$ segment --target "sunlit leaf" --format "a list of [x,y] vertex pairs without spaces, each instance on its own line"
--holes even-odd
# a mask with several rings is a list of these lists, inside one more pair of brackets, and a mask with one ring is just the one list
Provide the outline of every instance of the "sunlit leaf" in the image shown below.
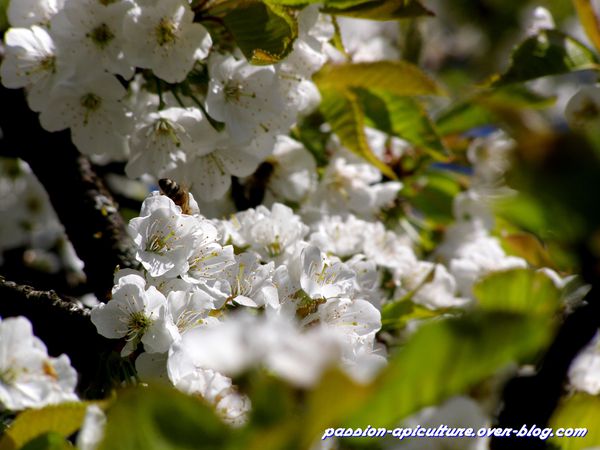
[[332,130],[339,138],[341,143],[350,150],[375,166],[385,175],[393,179],[397,178],[393,171],[384,163],[376,157],[370,148],[367,141],[364,130],[364,113],[360,107],[356,94],[348,90],[342,92],[331,89],[321,89],[322,101],[320,107],[324,117],[331,126]]
[[355,90],[366,116],[375,127],[385,132],[402,138],[419,148],[423,149],[436,159],[441,160],[446,158],[447,153],[423,104],[414,98],[397,96],[377,89],[370,91],[363,89]]
[[377,389],[366,403],[352,417],[345,426],[362,426],[374,423],[383,426],[395,424],[402,418],[426,406],[435,404],[450,396],[458,394],[495,373],[499,369],[512,362],[526,360],[547,345],[553,333],[552,324],[548,321],[516,314],[496,312],[473,313],[463,318],[446,320],[422,326],[400,350],[390,358],[389,366],[376,382]]
[[0,450],[6,450],[17,449],[36,437],[49,432],[53,432],[65,437],[67,437],[79,429],[83,421],[88,403],[80,402],[76,403],[66,403],[48,406],[40,409],[30,409],[20,413],[12,424],[6,431],[0,440]]
[[421,1],[417,0],[268,0],[265,2],[275,5],[280,5],[292,7],[302,7],[311,4],[317,3],[322,4],[322,11],[329,14],[361,18],[375,20],[392,20],[410,17],[425,16],[431,16],[435,14],[422,5]]
[[399,96],[434,95],[442,95],[443,91],[436,82],[415,65],[404,61],[382,61],[370,63],[344,64],[326,66],[313,77],[320,89],[330,89],[343,90],[351,88],[380,89]]
[[290,420],[286,417],[281,423],[265,429],[255,428],[250,429],[245,441],[243,448],[245,450],[261,450],[265,449],[276,450],[303,450],[300,444],[302,437],[301,428],[297,420]]
[[540,240],[530,233],[514,233],[505,235],[500,238],[504,248],[510,254],[524,258],[528,263],[535,267],[553,267],[554,263],[547,250],[543,245]]
[[600,51],[600,22],[592,4],[591,0],[572,0],[578,15],[580,22],[588,37],[598,51]]
[[348,411],[359,407],[367,398],[371,387],[355,383],[337,369],[333,369],[324,373],[317,385],[298,397],[298,391],[289,386],[263,375],[257,386],[256,380],[250,384],[249,394],[252,402],[252,414],[250,423],[246,430],[244,450],[261,450],[267,448],[271,450],[303,450],[309,448],[320,439],[325,428],[334,423],[338,423],[347,415]]
[[416,304],[409,300],[403,300],[399,301],[394,301],[383,305],[381,313],[382,317],[382,329],[386,331],[393,330],[402,329],[407,325],[409,321],[428,319],[439,316],[446,312],[442,310],[432,310]]
[[284,7],[256,1],[241,3],[227,12],[223,19],[225,24],[232,34],[237,44],[251,64],[273,64],[284,58],[292,50],[294,41],[298,35],[297,24],[293,16],[286,11]]
[[552,223],[551,217],[544,205],[531,196],[521,193],[519,195],[513,196],[509,199],[502,199],[494,203],[494,213],[504,218],[509,222],[514,224],[527,231],[529,231],[543,238],[547,236],[551,233],[553,224]]
[[308,394],[306,410],[306,421],[303,434],[304,448],[309,448],[310,444],[320,439],[325,428],[340,422],[352,410],[360,407],[368,398],[371,388],[354,382],[339,371],[335,370],[326,373],[322,378],[318,386]]
[[107,422],[104,439],[100,446],[100,450],[111,450],[119,448],[131,450],[181,450],[222,449],[234,434],[232,430],[227,428],[200,399],[191,397],[164,386],[154,386],[146,388],[139,387],[121,391],[112,407],[107,411]]
[[322,11],[329,14],[346,16],[350,17],[383,21],[388,20],[393,20],[410,17],[427,16],[435,15],[418,1],[414,0],[381,0],[363,1],[353,6],[343,5],[349,3],[340,1],[330,0],[324,2],[324,7]]
[[591,449],[600,446],[600,429],[598,425],[600,422],[600,397],[591,395],[584,393],[577,393],[562,400],[549,422],[549,426],[555,429],[561,428],[565,429],[572,428],[574,433],[581,433],[583,429],[587,429],[587,433],[582,437],[559,437],[555,436],[549,439],[562,450],[572,450]]
[[598,60],[592,51],[579,41],[557,30],[550,30],[546,29],[527,39],[516,48],[512,55],[508,70],[492,84],[496,86],[512,83],[526,81],[551,75],[556,75],[573,71],[598,68]]
[[486,276],[475,284],[473,291],[480,307],[487,310],[510,312],[528,314],[540,314],[549,316],[557,310],[560,303],[560,292],[551,279],[543,273],[530,269],[513,269],[505,271],[496,272]]
[[414,145],[427,151],[435,160],[447,160],[448,152],[442,143],[434,126],[423,104],[414,98],[402,97],[384,92],[378,94],[386,104],[390,119],[393,134],[394,134],[406,140]]
[[72,444],[61,435],[57,433],[50,432],[37,437],[27,443],[25,446],[21,447],[21,450],[68,450],[74,448]]

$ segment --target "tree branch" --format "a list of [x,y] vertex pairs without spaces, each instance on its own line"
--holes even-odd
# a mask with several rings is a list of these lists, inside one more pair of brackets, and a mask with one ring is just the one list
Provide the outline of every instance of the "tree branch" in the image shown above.
[[[88,159],[80,154],[73,145],[68,130],[50,134],[41,128],[36,114],[28,108],[22,90],[12,90],[1,87],[0,92],[0,126],[4,137],[0,142],[0,151],[3,155],[20,157],[29,163],[33,171],[47,191],[53,206],[79,256],[85,263],[84,271],[94,292],[101,301],[106,301],[113,285],[113,274],[116,267],[137,267],[130,239],[125,230],[125,224],[118,211],[118,207],[101,180],[94,172]],[[22,130],[28,130],[25,134]]]
[[70,357],[72,365],[79,372],[79,379],[78,388],[80,392],[85,391],[96,382],[95,378],[102,368],[100,355],[110,353],[115,346],[115,341],[111,341],[99,335],[95,327],[90,320],[89,310],[82,309],[73,299],[58,296],[54,291],[39,291],[30,286],[16,284],[0,277],[0,314],[2,318],[18,316],[24,316],[32,322],[34,334],[46,344],[50,355],[55,356],[65,353]]

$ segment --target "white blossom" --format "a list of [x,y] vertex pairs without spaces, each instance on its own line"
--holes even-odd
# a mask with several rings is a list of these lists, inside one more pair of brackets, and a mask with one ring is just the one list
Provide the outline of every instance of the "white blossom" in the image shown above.
[[63,57],[69,59],[69,63],[86,66],[93,66],[121,76],[127,79],[132,77],[134,69],[129,58],[124,54],[123,50],[126,40],[123,34],[123,20],[127,13],[134,5],[132,1],[126,0],[121,0],[113,2],[106,2],[98,0],[79,0],[77,1],[67,1],[63,9],[58,12],[52,19],[52,32],[59,46],[63,51]]
[[270,66],[253,66],[244,60],[237,60],[232,56],[213,54],[209,60],[209,69],[210,79],[206,101],[208,113],[214,118],[226,124],[226,129],[234,142],[240,144],[253,140],[261,140],[268,136],[272,147],[277,133],[287,131],[296,118],[287,108],[279,88],[277,74],[274,68]]
[[336,152],[330,161],[316,190],[307,203],[303,205],[304,213],[312,216],[316,214],[320,215],[324,213],[342,215],[351,212],[362,218],[371,218],[384,207],[392,203],[402,187],[402,183],[394,181],[382,182],[382,175],[377,168],[353,155],[334,140],[331,143]]
[[3,85],[9,88],[17,88],[26,87],[28,91],[28,105],[35,111],[40,111],[46,106],[50,93],[63,74],[59,74],[58,66],[57,51],[53,40],[46,30],[38,26],[33,26],[29,29],[25,28],[10,28],[5,35],[5,55],[0,70]]
[[399,30],[395,21],[387,21],[383,22],[360,19],[341,17],[339,23],[342,40],[347,53],[351,55],[353,62],[371,62],[383,60],[396,60],[400,57],[398,44],[399,38]]
[[372,231],[369,223],[356,218],[353,214],[349,214],[345,219],[337,215],[326,215],[318,222],[311,226],[315,230],[310,236],[310,243],[318,247],[323,251],[332,253],[340,257],[347,257],[359,253],[363,250],[366,236],[370,235]]
[[63,6],[65,0],[18,0],[8,2],[7,14],[10,24],[14,27],[28,27],[34,25],[38,25],[45,26],[49,25],[51,19]]
[[445,261],[450,273],[456,279],[457,293],[462,297],[472,297],[472,287],[476,280],[492,272],[516,268],[523,268],[527,267],[526,261],[518,257],[506,255],[499,242],[496,238],[488,235],[487,231],[467,222],[455,225],[448,230],[444,242],[437,249],[437,253]]
[[207,232],[212,233],[212,226],[205,224],[194,217],[182,214],[180,209],[168,196],[156,195],[147,199],[142,207],[142,214],[145,209],[151,210],[147,215],[132,219],[129,225],[129,231],[132,236],[137,247],[136,257],[152,277],[175,277],[186,273],[190,267],[189,260],[194,251],[196,243],[203,239],[204,228],[208,228]]
[[235,265],[231,265],[223,270],[222,276],[229,282],[230,289],[228,293],[231,300],[236,303],[244,306],[257,307],[268,305],[275,306],[278,302],[277,290],[271,280],[273,269],[273,263],[261,265],[255,254],[247,252],[235,257]]
[[252,174],[260,164],[261,158],[252,152],[252,146],[246,147],[234,144],[223,136],[223,140],[216,144],[213,151],[209,153],[198,152],[190,157],[189,161],[182,170],[182,177],[188,181],[191,187],[201,200],[210,201],[219,199],[224,196],[231,185],[231,175],[242,177]]
[[600,394],[600,333],[597,332],[587,346],[583,348],[572,362],[568,373],[569,381],[572,387],[577,390],[582,391],[594,396]]
[[124,26],[126,39],[125,44],[125,51],[130,61],[136,66],[150,69],[160,78],[170,83],[180,82],[184,80],[197,59],[202,59],[207,56],[212,44],[211,38],[207,31],[202,25],[193,22],[193,13],[188,2],[184,0],[162,0],[153,4],[139,5],[130,10],[125,20]]
[[96,450],[99,446],[104,436],[104,431],[107,421],[106,416],[100,407],[95,404],[90,404],[86,409],[86,411],[82,426],[77,435],[76,443],[79,450]]
[[168,366],[170,378],[176,380],[184,374],[192,372],[198,368],[215,370],[227,375],[235,375],[251,367],[263,364],[278,375],[299,386],[308,386],[313,384],[319,379],[321,372],[336,360],[340,352],[339,342],[335,335],[319,328],[302,332],[284,317],[259,318],[240,314],[231,317],[218,326],[195,329],[184,335],[182,341],[170,350]]
[[238,213],[231,219],[229,228],[232,233],[232,242],[239,247],[247,247],[259,254],[264,261],[279,257],[287,250],[291,250],[308,232],[308,227],[302,223],[301,219],[293,213],[292,209],[280,203],[275,203],[270,210],[261,205],[255,209],[251,209]]
[[49,131],[58,131],[70,127],[72,140],[81,152],[89,155],[96,154],[109,154],[118,159],[124,157],[128,150],[126,137],[130,130],[130,119],[124,106],[123,101],[126,91],[116,78],[105,73],[98,73],[86,70],[67,80],[63,80],[56,85],[40,115],[40,120],[42,127]]
[[130,140],[131,156],[126,167],[127,174],[132,177],[137,177],[145,173],[153,174],[158,177],[163,177],[178,170],[183,173],[182,166],[188,163],[197,155],[203,155],[212,152],[221,138],[198,108],[188,108],[172,107],[156,112],[149,112],[139,121],[135,131]]
[[28,408],[40,408],[46,405],[79,400],[74,391],[77,381],[77,374],[70,364],[69,357],[63,354],[57,358],[49,357],[45,346],[41,340],[34,336],[31,324],[25,317],[0,319],[0,409],[6,409],[16,411]]
[[150,352],[164,352],[168,350],[176,335],[176,330],[171,318],[168,314],[166,299],[154,286],[147,287],[144,279],[138,275],[130,274],[119,278],[112,292],[112,298],[108,303],[100,305],[92,310],[91,319],[100,334],[111,339],[126,338],[126,344],[121,353],[123,357],[132,353],[140,342],[144,344],[144,348]]
[[401,288],[396,294],[397,299],[409,294],[413,302],[424,306],[430,309],[457,308],[463,307],[470,303],[469,299],[456,296],[456,282],[452,276],[443,265],[420,260],[413,268],[400,276],[399,284]]
[[280,135],[277,139],[272,157],[268,158],[268,163],[273,165],[273,170],[268,181],[265,203],[269,203],[269,199],[272,198],[272,202],[277,201],[281,202],[284,200],[295,202],[301,202],[315,190],[317,182],[316,164],[314,158],[302,144],[286,136]]
[[321,298],[328,299],[351,293],[353,289],[355,274],[342,262],[329,259],[317,248],[313,246],[309,246],[303,250],[301,255],[302,267],[302,273],[300,279],[300,284],[305,293],[312,299],[317,299]]
[[249,398],[243,394],[239,393],[237,389],[233,384],[231,379],[216,371],[210,369],[194,368],[185,372],[179,371],[171,365],[170,378],[176,388],[190,395],[199,395],[210,404],[214,407],[218,415],[227,423],[234,426],[239,426],[244,425],[247,421],[249,412],[251,407]]
[[549,10],[542,6],[536,6],[527,18],[525,26],[526,30],[526,34],[529,36],[533,36],[545,29],[551,29],[555,28],[555,23],[552,15]]

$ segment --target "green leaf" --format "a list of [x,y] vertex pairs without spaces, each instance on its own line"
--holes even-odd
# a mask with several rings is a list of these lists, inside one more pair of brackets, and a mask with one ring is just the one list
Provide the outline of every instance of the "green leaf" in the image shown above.
[[556,75],[573,71],[598,68],[598,60],[592,51],[579,41],[557,30],[542,30],[536,35],[529,38],[519,45],[513,53],[509,68],[506,72],[493,82],[493,86],[498,86],[518,82],[526,81],[551,75]]
[[292,132],[291,136],[302,143],[312,155],[316,162],[318,167],[325,167],[328,163],[328,159],[326,146],[330,136],[331,132],[323,132],[320,127],[324,121],[322,115],[317,112],[303,118],[299,122]]
[[533,267],[546,267],[555,268],[555,264],[544,245],[537,237],[530,233],[518,232],[507,234],[503,233],[500,237],[501,243],[503,248],[508,254],[520,257],[524,259]]
[[484,91],[477,97],[478,101],[485,105],[489,104],[501,107],[540,109],[552,106],[556,100],[556,96],[546,96],[538,93],[530,89],[524,85],[510,85],[502,87]]
[[226,13],[223,19],[225,24],[232,34],[237,44],[251,64],[263,65],[276,63],[289,54],[293,48],[293,44],[298,34],[297,23],[295,19],[284,7],[257,1],[240,3]]
[[[494,202],[493,209],[495,214],[526,231],[533,233],[544,241],[559,238],[565,241],[575,240],[585,232],[585,224],[579,216],[573,214],[568,208],[566,204],[557,201],[551,202],[545,201],[523,192],[517,194],[509,199],[500,199]],[[537,190],[536,194],[543,191]]]
[[492,375],[511,362],[525,360],[548,344],[553,332],[553,327],[551,322],[521,315],[498,312],[480,312],[458,319],[450,319],[422,326],[400,350],[390,360],[387,369],[374,383],[377,389],[365,404],[361,405],[360,411],[355,410],[346,426],[363,426],[370,423],[379,426],[391,426],[408,415],[424,407],[438,403],[448,397],[461,393]]
[[434,159],[441,160],[447,159],[447,151],[442,143],[432,122],[423,104],[414,98],[398,96],[379,89],[370,90],[357,88],[353,90],[359,99],[369,124],[389,134],[393,134],[406,140],[414,145],[427,151]]
[[280,379],[261,372],[257,371],[251,373],[249,382],[246,382],[248,389],[244,389],[250,397],[252,405],[250,423],[253,427],[263,429],[280,422],[284,417],[288,417],[293,414],[293,410],[297,405],[294,388]]
[[321,11],[330,14],[376,20],[393,20],[411,17],[424,16],[434,16],[433,12],[424,7],[420,1],[416,0],[307,0],[266,0],[266,2],[275,5],[279,5],[293,7],[302,7],[310,4],[319,3],[323,4]]
[[458,175],[447,170],[428,169],[425,173],[414,182],[404,193],[409,200],[411,205],[419,211],[428,219],[438,224],[448,224],[454,221],[453,203],[455,197],[461,190],[461,184]]
[[79,429],[83,421],[88,403],[82,402],[76,403],[66,403],[48,406],[40,409],[29,409],[19,414],[15,420],[2,437],[0,441],[0,450],[6,450],[17,449],[36,437],[49,432],[53,432],[65,437],[67,437]]
[[171,388],[157,385],[145,388],[139,387],[121,391],[112,407],[108,410],[105,437],[100,446],[100,450],[111,450],[119,448],[130,450],[181,450],[222,449],[235,434],[230,428],[226,427],[200,399],[188,396]]
[[525,108],[530,109],[544,108],[550,106],[555,102],[556,98],[543,96],[521,85],[510,85],[496,89],[489,89],[478,93],[467,100],[462,100],[452,105],[439,116],[436,121],[437,130],[441,135],[458,134],[477,127],[500,122],[507,111],[516,110]]
[[338,423],[346,416],[348,411],[360,407],[367,399],[370,392],[370,387],[355,383],[338,370],[331,370],[323,375],[318,386],[311,390],[308,394],[303,431],[303,448],[311,448],[315,441],[320,439],[325,429],[333,424]]
[[[402,1],[396,0],[377,0],[357,2],[348,2],[330,0],[324,2],[324,7],[321,11],[329,14],[382,21],[391,20],[395,20],[409,17],[428,16],[434,16],[433,12],[424,7],[419,1],[411,0],[406,0]],[[359,3],[354,5],[348,5],[348,3]]]
[[474,102],[469,102],[461,101],[451,106],[448,110],[445,110],[436,121],[437,131],[443,136],[465,132],[474,128],[498,122],[498,118],[490,111],[481,105]]
[[9,27],[10,25],[8,22],[7,13],[7,9],[9,1],[10,0],[0,0],[0,32],[4,33]]
[[315,3],[317,3],[317,0],[266,0],[266,3],[268,3],[272,5],[276,5],[294,7],[303,7],[310,4]]
[[268,375],[263,371],[254,371],[244,377],[244,384],[243,391],[248,393],[252,406],[249,424],[246,428],[245,442],[242,448],[246,450],[260,450],[264,449],[281,450],[291,450],[300,449],[299,444],[302,428],[298,423],[297,417],[298,411],[297,391],[293,387],[281,380]]
[[443,90],[431,78],[415,65],[404,61],[379,61],[381,62],[350,64],[327,65],[312,77],[321,90],[332,89],[342,91],[351,88],[380,89],[399,96],[434,95],[443,95]]
[[583,428],[587,428],[587,432],[584,437],[559,437],[555,436],[549,439],[560,448],[564,450],[575,450],[595,448],[600,445],[600,429],[598,425],[600,422],[600,397],[591,395],[584,393],[577,393],[572,396],[564,398],[558,406],[549,422],[549,426],[554,428],[555,432],[558,428],[573,428],[575,432],[579,432]]
[[392,179],[396,179],[397,177],[390,167],[377,158],[370,148],[367,141],[364,131],[364,113],[361,108],[355,93],[348,90],[342,92],[331,89],[321,89],[322,101],[320,107],[322,113],[327,121],[331,126],[332,130],[339,138],[341,143],[348,149],[369,162],[379,169],[383,174]]
[[50,432],[37,437],[30,441],[20,449],[23,450],[65,450],[74,449],[73,445],[62,436],[57,433]]
[[474,294],[480,307],[487,310],[521,313],[539,314],[549,316],[556,312],[560,304],[561,293],[548,276],[532,269],[513,269],[505,271],[492,273],[476,283],[473,289]]
[[382,306],[381,316],[382,328],[384,331],[388,331],[402,329],[406,326],[409,321],[428,319],[447,313],[445,310],[431,310],[420,305],[418,305],[409,300],[401,300],[388,303]]
[[573,0],[573,3],[577,12],[580,22],[588,37],[594,45],[596,49],[600,51],[600,21],[592,4],[591,0]]
[[431,157],[439,161],[443,161],[447,160],[448,152],[441,141],[424,105],[416,99],[408,97],[403,97],[385,92],[381,92],[377,91],[376,93],[385,104],[389,117],[392,134],[396,135],[406,140],[417,147],[424,149]]

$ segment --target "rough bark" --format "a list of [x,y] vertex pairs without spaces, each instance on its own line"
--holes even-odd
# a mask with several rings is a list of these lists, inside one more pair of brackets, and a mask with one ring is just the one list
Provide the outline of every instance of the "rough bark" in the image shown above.
[[113,274],[116,267],[136,267],[131,241],[125,230],[125,224],[118,211],[118,206],[100,178],[94,172],[88,159],[80,154],[73,145],[68,130],[54,133],[47,132],[40,127],[37,115],[28,108],[22,91],[0,87],[0,126],[3,136],[0,142],[0,153],[4,156],[17,156],[28,162],[37,177],[47,190],[52,204],[79,256],[85,263],[84,269],[90,286],[101,301],[106,301],[113,283]]

